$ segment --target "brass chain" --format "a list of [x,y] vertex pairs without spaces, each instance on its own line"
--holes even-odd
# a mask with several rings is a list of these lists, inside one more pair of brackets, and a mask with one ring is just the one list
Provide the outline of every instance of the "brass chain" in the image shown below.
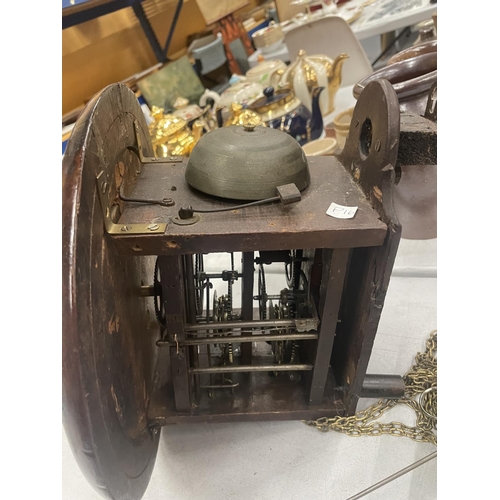
[[[322,431],[334,430],[354,437],[367,435],[374,436],[385,434],[403,437],[407,437],[420,442],[427,442],[437,445],[437,330],[434,330],[426,342],[426,349],[424,353],[417,353],[414,364],[404,376],[405,393],[402,399],[381,399],[370,407],[351,416],[346,417],[338,416],[330,418],[324,417],[314,420],[302,421]],[[388,410],[397,405],[405,405],[413,409],[416,415],[416,425],[412,427],[399,422],[381,423],[376,421]]]

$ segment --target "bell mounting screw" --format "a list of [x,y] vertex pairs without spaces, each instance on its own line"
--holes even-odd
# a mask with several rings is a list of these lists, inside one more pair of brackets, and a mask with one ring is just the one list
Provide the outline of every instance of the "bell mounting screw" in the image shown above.
[[189,206],[183,206],[179,209],[178,214],[179,218],[184,220],[193,218],[194,212],[192,206],[188,205]]

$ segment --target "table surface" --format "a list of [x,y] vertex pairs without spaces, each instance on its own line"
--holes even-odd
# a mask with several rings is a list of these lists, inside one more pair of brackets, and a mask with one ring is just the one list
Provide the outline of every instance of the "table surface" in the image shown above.
[[[356,8],[362,8],[362,14],[349,25],[359,41],[406,27],[431,18],[432,14],[437,11],[437,3],[431,5],[430,0],[375,0],[371,5],[361,6],[368,0],[351,0],[339,7],[339,14],[345,18],[350,17]],[[274,52],[263,54],[257,49],[249,58],[250,66],[254,65],[259,55],[263,55],[266,60],[276,58]],[[295,24],[288,22],[282,23],[285,32]],[[312,14],[312,19],[320,18],[320,10]],[[287,59],[288,51],[284,57],[282,47],[279,59]]]
[[[431,18],[432,14],[437,10],[437,3],[431,5],[429,0],[376,0],[374,3],[363,8],[363,12],[360,17],[351,24],[351,28],[359,40],[382,34],[409,26]],[[352,0],[348,3],[352,5],[358,4],[362,4],[364,0]]]
[[[370,0],[351,0],[338,7],[338,13],[328,15],[339,15],[345,19],[351,18],[356,11],[361,10],[361,15],[349,24],[359,41],[374,36],[379,35],[415,24],[430,18],[433,13],[437,10],[437,3],[431,4],[429,0],[374,0],[370,5],[364,5]],[[312,20],[324,16],[319,9],[311,14]],[[288,21],[282,24],[285,30],[290,29],[295,24]]]

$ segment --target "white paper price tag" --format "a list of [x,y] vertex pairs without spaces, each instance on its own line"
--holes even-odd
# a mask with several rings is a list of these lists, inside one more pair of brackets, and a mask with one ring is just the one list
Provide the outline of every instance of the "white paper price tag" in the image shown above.
[[331,216],[336,218],[345,219],[353,218],[358,208],[359,207],[348,207],[339,205],[335,203],[331,203],[331,204],[326,213]]

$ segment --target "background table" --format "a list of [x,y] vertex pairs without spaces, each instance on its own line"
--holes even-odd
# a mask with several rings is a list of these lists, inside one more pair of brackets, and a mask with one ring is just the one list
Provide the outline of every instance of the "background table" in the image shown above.
[[[350,24],[351,29],[360,41],[401,29],[431,18],[432,14],[437,11],[437,3],[431,4],[429,0],[375,0],[375,2],[364,7],[361,16]],[[250,67],[256,66],[260,54],[265,60],[279,59],[289,63],[290,57],[286,45],[274,52],[263,54],[257,49],[248,59]],[[367,0],[351,0],[339,7],[340,10],[350,7],[361,6]],[[285,31],[293,28],[294,24],[286,21],[283,25]],[[319,14],[312,13],[312,19],[319,18]]]

